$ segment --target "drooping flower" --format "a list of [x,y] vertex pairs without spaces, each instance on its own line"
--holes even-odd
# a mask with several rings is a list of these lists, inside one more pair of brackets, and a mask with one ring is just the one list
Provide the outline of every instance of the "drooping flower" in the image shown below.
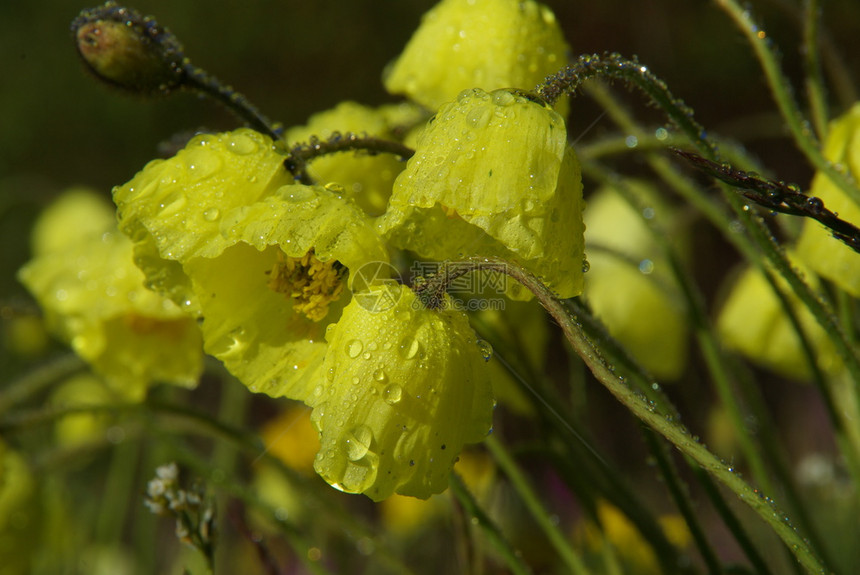
[[[446,105],[430,120],[419,138],[416,152],[395,182],[388,210],[379,220],[379,229],[397,246],[414,252],[424,258],[443,260],[473,256],[496,256],[519,263],[537,275],[562,297],[572,297],[581,293],[583,256],[582,188],[579,164],[572,149],[568,145],[564,120],[551,108],[516,91],[498,89],[490,94],[478,88],[462,92],[457,100]],[[508,295],[528,298],[526,294],[511,290]]]
[[553,13],[546,7],[532,0],[443,0],[423,16],[421,24],[399,57],[386,72],[384,81],[387,91],[396,94],[403,94],[433,111],[452,100],[463,90],[477,87],[487,91],[510,87],[531,90],[547,76],[556,72],[565,65],[568,47]]
[[367,262],[387,262],[387,250],[362,211],[352,202],[323,187],[297,185],[282,164],[284,157],[267,137],[246,129],[231,133],[197,138],[170,160],[151,163],[130,182],[114,191],[123,227],[136,241],[135,251],[154,288],[170,297],[199,319],[206,352],[221,360],[236,377],[254,391],[306,401],[314,386],[326,349],[324,338],[326,325],[337,320],[350,297],[349,287],[357,271]]
[[[817,222],[807,219],[796,247],[797,257],[819,275],[831,281],[855,297],[860,297],[860,255],[848,246],[833,238],[831,233]],[[845,115],[832,122],[824,149],[824,156],[830,161],[845,168],[855,181],[860,181],[860,103],[856,103]],[[860,205],[854,201],[823,173],[816,173],[808,194],[822,199],[827,209],[838,214],[841,219],[857,224],[860,220]]]
[[[313,406],[312,420],[320,432],[321,448],[315,460],[315,469],[329,484],[349,493],[364,493],[377,502],[395,493],[426,498],[447,488],[447,478],[464,444],[481,441],[491,429],[493,401],[487,367],[465,314],[455,309],[425,309],[411,289],[400,285],[371,286],[366,296],[383,295],[388,298],[354,298],[337,324],[330,326],[326,337],[330,341],[321,379],[309,404]],[[365,304],[382,299],[393,303],[385,310]]]
[[669,265],[643,219],[657,217],[674,239],[677,247],[684,249],[684,234],[673,221],[672,209],[658,195],[655,190],[635,182],[629,187],[644,207],[646,214],[640,214],[616,192],[609,188],[601,189],[589,197],[584,215],[586,248],[590,270],[585,275],[584,297],[597,318],[601,320],[611,335],[623,345],[639,363],[656,377],[669,380],[678,378],[685,366],[688,340],[686,312],[678,285],[669,269]]
[[103,377],[114,391],[129,399],[140,400],[151,382],[161,381],[189,387],[196,385],[202,366],[201,338],[196,325],[173,302],[145,289],[143,273],[134,265],[131,242],[117,230],[112,210],[93,193],[77,190],[63,197],[47,210],[35,229],[33,259],[20,270],[19,278],[39,302],[50,329],[65,341]]
[[[718,316],[717,329],[720,336],[727,346],[738,351],[751,360],[787,377],[798,379],[810,379],[812,372],[798,336],[780,301],[760,270],[749,267],[743,270],[732,286]],[[777,280],[814,350],[817,366],[826,373],[837,373],[842,365],[830,339],[808,309],[802,305],[797,296],[785,289],[785,281],[780,276]],[[804,275],[806,281],[813,287],[818,287],[818,280],[814,274],[799,264],[793,254],[789,253],[790,259]]]

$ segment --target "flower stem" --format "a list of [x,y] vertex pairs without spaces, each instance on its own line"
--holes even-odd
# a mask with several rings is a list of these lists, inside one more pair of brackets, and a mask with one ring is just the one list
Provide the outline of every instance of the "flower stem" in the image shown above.
[[314,183],[307,173],[307,164],[315,158],[336,153],[351,151],[363,151],[373,155],[380,153],[386,153],[398,156],[403,160],[407,160],[414,154],[414,150],[398,142],[349,132],[343,133],[335,132],[324,142],[313,136],[307,143],[303,142],[293,146],[284,162],[285,168],[294,175],[296,180],[308,185]]
[[520,555],[504,537],[499,528],[480,506],[457,473],[452,472],[450,476],[450,485],[453,494],[469,515],[477,520],[478,524],[483,528],[485,534],[490,540],[496,549],[502,556],[507,565],[515,575],[529,575],[533,572],[523,561]]

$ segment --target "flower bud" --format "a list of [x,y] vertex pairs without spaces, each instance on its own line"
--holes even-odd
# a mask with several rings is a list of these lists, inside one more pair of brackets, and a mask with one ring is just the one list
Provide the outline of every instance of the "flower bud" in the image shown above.
[[168,30],[149,17],[144,18],[134,10],[119,6],[114,2],[107,2],[102,6],[83,11],[73,22],[71,26],[78,52],[89,69],[99,79],[112,86],[141,95],[166,95],[180,87],[186,79],[184,67],[185,61],[180,44]]

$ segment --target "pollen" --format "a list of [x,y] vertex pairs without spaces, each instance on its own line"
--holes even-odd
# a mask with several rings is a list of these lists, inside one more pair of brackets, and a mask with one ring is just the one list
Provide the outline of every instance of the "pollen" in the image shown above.
[[321,321],[327,314],[331,303],[337,300],[342,295],[347,268],[336,260],[323,262],[315,256],[312,249],[300,258],[288,256],[282,252],[278,253],[277,259],[269,275],[268,287],[274,291],[284,294],[293,301],[293,308],[313,321]]

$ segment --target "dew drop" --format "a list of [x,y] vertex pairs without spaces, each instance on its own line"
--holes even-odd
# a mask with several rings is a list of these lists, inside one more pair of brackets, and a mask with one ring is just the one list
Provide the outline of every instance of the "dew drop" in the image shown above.
[[228,149],[229,151],[239,155],[247,155],[257,151],[257,144],[252,139],[247,136],[239,134],[231,137],[228,142]]
[[394,405],[400,402],[402,397],[403,391],[401,386],[396,384],[389,384],[383,391],[383,399],[390,405]]
[[400,347],[400,355],[405,359],[414,359],[420,350],[420,344],[417,340],[407,337],[401,342]]
[[341,443],[343,449],[347,457],[351,461],[357,461],[365,457],[370,450],[373,439],[373,434],[371,429],[365,425],[359,425],[346,433],[342,436]]
[[491,93],[493,103],[499,106],[509,106],[513,104],[516,100],[516,98],[513,94],[506,90],[502,89],[503,90],[496,90]]
[[203,213],[203,219],[209,222],[214,222],[220,218],[220,210],[216,208],[208,208]]
[[491,110],[487,107],[482,106],[474,108],[468,112],[466,119],[469,126],[475,129],[482,129],[488,125],[491,115]]
[[346,343],[346,350],[347,354],[350,358],[354,358],[358,357],[361,352],[363,348],[363,344],[360,340],[354,339]]
[[385,369],[380,368],[376,370],[375,370],[373,374],[373,378],[377,381],[381,382],[386,380],[387,376],[387,375],[384,370]]
[[493,349],[490,343],[481,339],[477,339],[476,343],[482,356],[485,361],[489,361],[493,354]]

